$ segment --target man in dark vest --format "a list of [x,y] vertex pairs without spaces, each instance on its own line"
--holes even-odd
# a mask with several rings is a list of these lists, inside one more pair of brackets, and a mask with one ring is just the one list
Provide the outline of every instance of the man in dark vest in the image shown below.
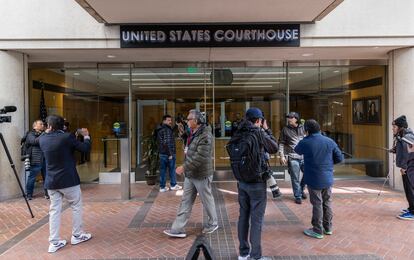
[[[27,133],[25,143],[26,147],[30,160],[30,173],[27,180],[26,187],[27,198],[30,200],[33,198],[33,194],[36,178],[39,172],[41,173],[44,183],[45,179],[45,168],[43,155],[40,149],[39,144],[39,136],[43,133],[44,129],[44,123],[40,120],[36,120],[33,124],[33,130]],[[49,200],[49,197],[46,188],[45,191],[45,198]]]

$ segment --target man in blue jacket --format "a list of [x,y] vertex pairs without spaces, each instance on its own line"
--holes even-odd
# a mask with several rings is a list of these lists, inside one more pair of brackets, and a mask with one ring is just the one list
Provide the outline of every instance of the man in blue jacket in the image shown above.
[[82,228],[82,202],[80,186],[80,179],[76,169],[76,162],[74,154],[75,149],[81,152],[89,152],[91,145],[88,129],[83,128],[81,132],[84,137],[84,142],[78,141],[72,133],[67,133],[63,132],[64,120],[61,116],[51,115],[46,119],[48,127],[45,134],[39,138],[39,144],[44,156],[46,164],[46,173],[45,188],[48,190],[50,198],[49,221],[49,227],[50,231],[48,252],[51,253],[55,252],[66,245],[66,240],[60,240],[59,236],[61,215],[62,201],[64,196],[69,203],[73,212],[73,225],[71,241],[72,246],[91,239],[91,234],[84,232]]
[[334,164],[339,163],[344,159],[341,151],[335,142],[331,139],[320,134],[320,127],[317,121],[311,119],[306,121],[304,126],[307,136],[302,140],[298,144],[294,149],[297,154],[304,156],[304,181],[308,188],[311,204],[313,205],[312,224],[313,228],[304,230],[305,235],[316,238],[322,239],[324,235],[332,235],[332,220],[333,214],[331,206],[332,200],[331,196],[332,192],[331,188],[334,182],[333,175]]

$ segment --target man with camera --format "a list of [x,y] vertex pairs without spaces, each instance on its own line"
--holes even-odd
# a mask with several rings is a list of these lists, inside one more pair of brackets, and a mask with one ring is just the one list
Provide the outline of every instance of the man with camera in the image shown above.
[[80,186],[80,179],[76,169],[76,161],[74,155],[74,151],[87,152],[90,150],[91,144],[88,130],[84,127],[81,132],[84,137],[84,142],[79,142],[72,133],[67,133],[63,132],[64,120],[61,116],[51,115],[46,118],[48,127],[45,134],[39,138],[39,144],[44,156],[46,164],[46,175],[45,186],[48,190],[50,198],[49,221],[49,228],[50,232],[48,253],[53,253],[66,245],[66,240],[61,240],[59,235],[63,197],[68,201],[72,209],[73,215],[72,220],[73,224],[71,244],[74,245],[87,241],[91,238],[91,234],[84,232],[82,228],[83,223],[82,218],[82,200]]
[[334,164],[341,163],[344,159],[343,155],[337,144],[331,138],[322,135],[319,123],[315,119],[310,119],[305,121],[304,128],[306,132],[306,137],[299,142],[293,150],[298,154],[304,156],[305,171],[304,174],[304,182],[308,187],[310,201],[313,207],[312,216],[312,228],[304,230],[304,234],[311,237],[321,239],[326,235],[332,235],[332,220],[333,214],[331,205],[332,201],[332,186],[334,182],[333,173]]
[[305,134],[304,128],[302,124],[300,124],[299,114],[295,112],[289,112],[286,117],[288,121],[287,126],[283,127],[280,134],[279,141],[279,147],[280,161],[282,165],[287,165],[289,174],[290,175],[295,203],[300,204],[302,203],[302,199],[306,199],[307,197],[303,190],[305,186],[302,178],[302,182],[300,179],[300,173],[303,169],[304,164],[302,156],[297,154],[294,149],[298,142],[304,138]]
[[[266,123],[261,110],[257,108],[249,108],[246,112],[244,120],[240,122],[237,130],[234,134],[227,147],[230,157],[233,172],[238,182],[238,198],[240,209],[238,225],[239,253],[238,260],[257,259],[267,259],[262,256],[261,239],[261,234],[266,206],[267,200],[267,194],[266,181],[269,177],[267,169],[266,153],[272,154],[277,153],[278,149],[277,143]],[[249,151],[240,152],[247,149]]]
[[[39,144],[39,136],[43,133],[44,129],[44,125],[41,120],[37,120],[33,122],[33,127],[32,131],[28,132],[25,138],[25,142],[24,143],[26,151],[27,156],[30,161],[30,173],[28,177],[26,185],[26,189],[27,199],[30,200],[33,198],[33,194],[36,178],[40,172],[42,176],[43,182],[45,181],[45,168],[43,155],[40,149]],[[49,197],[46,189],[44,189],[45,198],[49,200]]]
[[181,203],[178,210],[176,218],[172,225],[170,230],[164,230],[165,234],[171,237],[185,238],[187,236],[185,232],[185,227],[191,215],[193,205],[198,193],[202,202],[205,211],[208,217],[208,224],[203,228],[202,233],[207,234],[214,232],[218,229],[218,221],[213,194],[212,193],[213,168],[212,161],[212,145],[213,139],[211,127],[206,125],[206,121],[201,112],[197,110],[190,110],[187,119],[187,123],[191,130],[186,140],[184,165],[176,168],[176,173],[180,175],[184,173],[185,178]]
[[402,177],[404,190],[408,204],[409,204],[408,208],[401,210],[401,214],[397,215],[397,218],[404,220],[413,220],[414,218],[413,214],[414,210],[414,194],[411,188],[410,182],[407,173],[406,175],[407,167],[407,163],[409,155],[408,152],[407,143],[402,140],[407,134],[414,134],[408,127],[408,123],[405,115],[402,115],[394,120],[392,123],[392,129],[394,137],[393,147],[390,152],[396,154],[396,166],[400,168],[400,170]]
[[160,192],[165,192],[169,190],[169,189],[166,185],[166,171],[168,167],[168,169],[170,180],[170,190],[179,190],[183,188],[177,184],[176,179],[175,173],[176,151],[176,147],[174,135],[172,125],[172,117],[169,115],[164,115],[162,119],[162,124],[156,129],[158,146],[159,150],[160,158]]

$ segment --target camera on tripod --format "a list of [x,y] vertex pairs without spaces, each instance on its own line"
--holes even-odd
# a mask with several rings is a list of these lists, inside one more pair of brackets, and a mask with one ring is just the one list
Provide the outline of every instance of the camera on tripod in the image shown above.
[[[17,182],[22,193],[22,197],[24,198],[29,211],[32,218],[34,218],[34,217],[33,213],[29,204],[25,193],[18,174],[17,173],[15,165],[11,156],[8,148],[3,135],[0,131],[0,140],[3,147],[6,153],[10,166],[11,167]],[[10,112],[14,112],[18,109],[14,106],[6,106],[2,109],[0,109],[0,114],[5,114]],[[7,122],[11,122],[11,116],[0,116],[0,123]],[[29,162],[29,167],[30,165],[30,160]]]
[[[0,114],[5,114],[10,112],[14,112],[18,109],[14,106],[6,106],[2,109],[0,109]],[[7,123],[11,122],[11,116],[0,116],[0,123],[7,122]]]

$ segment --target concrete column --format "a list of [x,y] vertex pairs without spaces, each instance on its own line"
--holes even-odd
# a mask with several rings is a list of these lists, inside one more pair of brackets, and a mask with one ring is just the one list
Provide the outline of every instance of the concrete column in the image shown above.
[[[414,48],[405,48],[403,49],[395,50],[389,53],[389,89],[388,93],[389,109],[389,118],[386,127],[389,127],[389,145],[392,145],[392,138],[391,124],[394,119],[401,115],[405,115],[407,118],[408,124],[410,128],[414,128],[414,111],[413,107],[414,87],[414,75],[413,71],[414,65]],[[395,156],[390,154],[389,163],[390,183],[392,187],[399,190],[403,190],[401,175],[398,168],[395,166],[394,162]]]
[[[11,123],[0,123],[0,131],[3,135],[23,186],[25,181],[23,180],[24,172],[23,166],[20,160],[20,140],[26,131],[25,126],[28,125],[28,98],[27,75],[28,71],[27,66],[27,55],[12,51],[0,51],[0,108],[7,106],[16,106],[18,111],[1,116],[12,116]],[[0,174],[0,201],[14,197],[21,196],[21,192],[3,147],[0,143],[0,163],[1,167]]]

